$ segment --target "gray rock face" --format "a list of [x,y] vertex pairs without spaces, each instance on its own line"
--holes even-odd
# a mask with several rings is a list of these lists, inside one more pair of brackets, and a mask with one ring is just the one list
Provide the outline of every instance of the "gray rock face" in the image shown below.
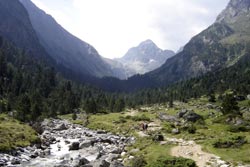
[[248,0],[231,0],[228,5],[226,9],[218,16],[217,21],[218,22],[234,23],[240,15],[245,15],[243,14],[249,13],[250,9],[250,1]]

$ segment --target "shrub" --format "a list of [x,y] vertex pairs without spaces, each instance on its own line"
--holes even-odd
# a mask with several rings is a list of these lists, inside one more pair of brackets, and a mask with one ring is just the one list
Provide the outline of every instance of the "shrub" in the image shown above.
[[130,118],[134,121],[150,121],[150,117],[149,119],[145,114],[140,115],[142,116],[134,116]]
[[148,135],[150,135],[150,137],[153,141],[157,142],[160,141],[164,141],[164,137],[160,130],[158,131],[148,131]]
[[77,115],[75,111],[72,115],[72,120],[76,120],[77,119]]
[[196,124],[188,123],[190,124],[186,124],[181,127],[181,128],[182,131],[186,131],[191,134],[195,134],[197,129],[195,125]]
[[141,157],[136,157],[132,160],[131,167],[144,167],[148,164],[147,163],[144,158],[143,156],[139,156]]
[[234,133],[241,132],[250,132],[250,126],[242,125],[237,125],[239,126],[235,125],[233,125],[229,127],[228,130],[229,131]]
[[223,115],[232,114],[236,114],[236,115],[240,114],[238,104],[235,97],[234,98],[233,94],[226,94],[224,98],[223,99],[221,106],[222,107],[221,112],[222,110]]
[[127,121],[125,117],[121,116],[120,116],[118,120],[114,122],[117,123],[126,123]]
[[246,143],[247,143],[247,142],[244,136],[234,136],[236,137],[232,137],[227,139],[220,139],[212,144],[214,145],[213,146],[216,148],[237,148],[241,146]]
[[211,102],[216,102],[216,98],[214,94],[210,94],[209,97],[208,101]]
[[196,128],[193,124],[189,126],[187,130],[190,134],[195,134],[196,132]]
[[162,157],[158,158],[155,162],[151,162],[147,167],[197,167],[197,166],[193,160],[180,157]]
[[175,127],[169,123],[165,123],[164,122],[163,127],[164,132],[169,133],[171,133],[173,128]]

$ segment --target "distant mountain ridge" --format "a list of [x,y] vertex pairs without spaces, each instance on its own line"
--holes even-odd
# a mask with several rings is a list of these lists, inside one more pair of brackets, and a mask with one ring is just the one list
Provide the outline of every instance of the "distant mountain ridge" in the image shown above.
[[19,0],[24,6],[28,12],[32,24],[36,32],[40,42],[49,54],[59,64],[61,64],[66,67],[79,74],[95,76],[96,77],[113,76],[113,73],[110,67],[102,58],[94,48],[86,42],[82,41],[68,32],[62,27],[49,15],[37,7],[29,0]]

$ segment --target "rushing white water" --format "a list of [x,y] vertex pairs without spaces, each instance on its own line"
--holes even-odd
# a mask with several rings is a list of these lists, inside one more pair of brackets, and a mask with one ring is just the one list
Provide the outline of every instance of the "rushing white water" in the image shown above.
[[[35,158],[36,159],[31,159],[31,161],[22,165],[24,167],[53,167],[59,164],[63,164],[64,161],[69,161],[69,162],[79,158],[83,157],[91,161],[96,159],[98,155],[98,148],[96,147],[91,147],[83,149],[77,150],[73,150],[69,151],[69,146],[62,137],[58,138],[57,137],[56,141],[60,141],[50,145],[50,153],[52,153],[48,156],[43,158],[39,157]],[[67,139],[67,141],[71,143],[74,142],[79,141],[76,139]]]
[[66,120],[52,119],[50,120],[44,120],[41,125],[45,131],[40,135],[41,141],[41,146],[37,145],[32,146],[25,148],[21,148],[18,150],[16,155],[0,154],[0,161],[4,166],[11,167],[47,167],[70,166],[75,166],[85,164],[89,164],[94,166],[103,163],[118,163],[123,166],[122,163],[121,154],[124,150],[125,146],[129,143],[132,138],[114,135],[100,130],[98,131],[91,130],[80,125],[72,124]]
[[[24,167],[50,167],[55,166],[59,164],[61,164],[65,161],[72,161],[81,157],[83,157],[91,161],[96,159],[98,155],[98,148],[96,147],[91,147],[78,150],[73,150],[69,151],[69,146],[62,137],[60,137],[55,140],[60,141],[53,144],[51,144],[50,147],[50,155],[44,158],[38,157],[34,159],[31,159],[31,161],[22,165]],[[67,139],[67,141],[71,143],[74,142],[79,141],[76,139]]]

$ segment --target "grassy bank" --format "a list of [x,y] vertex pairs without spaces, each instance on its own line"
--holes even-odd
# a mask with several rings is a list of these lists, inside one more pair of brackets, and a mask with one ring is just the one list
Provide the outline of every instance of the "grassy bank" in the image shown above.
[[17,147],[23,147],[28,146],[32,143],[37,141],[38,140],[38,136],[37,136],[35,131],[29,126],[25,124],[23,124],[16,120],[4,114],[0,114],[0,152],[3,152],[8,151]]

